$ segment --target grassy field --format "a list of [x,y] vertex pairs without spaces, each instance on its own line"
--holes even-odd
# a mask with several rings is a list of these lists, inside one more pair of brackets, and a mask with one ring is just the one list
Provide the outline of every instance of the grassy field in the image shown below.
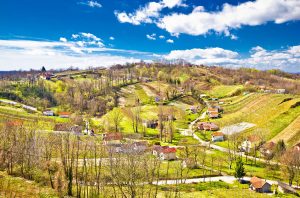
[[229,96],[230,96],[240,89],[244,88],[243,87],[242,85],[230,85],[232,86],[224,85],[219,85],[214,87],[209,91],[206,93],[212,97],[221,98],[223,98]]
[[300,116],[298,116],[292,123],[273,138],[270,140],[276,142],[282,139],[283,140],[289,144],[291,146],[292,146],[298,142],[300,138]]
[[179,193],[180,197],[187,198],[193,198],[195,197],[204,198],[208,197],[217,198],[223,197],[221,198],[243,197],[247,197],[260,198],[269,197],[268,195],[257,193],[254,192],[249,190],[249,185],[245,184],[233,183],[235,184],[228,184],[224,182],[219,181],[217,182],[212,182],[202,183],[202,182],[195,184],[179,184],[177,187],[174,185],[165,185],[160,187],[160,191],[164,191],[159,193],[159,197],[165,197],[175,195],[174,191],[175,191],[176,187],[179,190]]
[[32,181],[26,180],[22,178],[9,176],[4,172],[0,171],[0,197],[6,198],[7,197],[30,197],[35,198],[45,197],[50,198],[59,197],[53,189],[47,187],[41,186],[38,184]]

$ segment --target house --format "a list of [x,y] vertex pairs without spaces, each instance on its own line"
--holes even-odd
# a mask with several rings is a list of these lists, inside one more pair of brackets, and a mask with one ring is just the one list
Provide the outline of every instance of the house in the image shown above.
[[60,112],[59,115],[60,118],[69,118],[71,114],[68,112]]
[[198,125],[198,129],[201,130],[206,130],[215,131],[219,130],[219,128],[215,123],[209,122],[200,122]]
[[115,133],[107,133],[103,134],[103,142],[105,145],[110,144],[120,144],[122,139],[123,139],[122,133],[117,132]]
[[176,148],[172,148],[168,146],[156,146],[158,145],[154,146],[153,151],[153,155],[154,155],[161,159],[162,160],[175,160],[176,158]]
[[240,149],[242,152],[246,152],[248,153],[254,148],[260,146],[261,142],[261,138],[260,137],[255,135],[250,135],[252,136],[248,136],[248,138],[243,142],[242,143]]
[[298,196],[298,192],[293,188],[287,184],[282,182],[278,181],[278,191],[282,193],[286,193],[293,194],[297,196]]
[[46,72],[41,74],[40,73],[40,78],[46,80],[51,80],[51,79],[54,75],[52,73]]
[[212,142],[223,141],[224,141],[224,134],[221,132],[213,132],[212,135]]
[[271,192],[271,185],[265,180],[261,179],[257,177],[252,177],[250,180],[250,189],[257,192],[262,193],[266,193]]
[[158,121],[156,120],[143,120],[143,126],[147,128],[152,128],[153,129],[157,128],[158,124]]
[[207,114],[210,116],[208,117],[214,119],[215,118],[219,118],[220,117],[219,113],[216,112],[212,112]]
[[272,155],[276,147],[276,143],[272,142],[268,142],[264,144],[263,144],[261,148],[260,149],[260,153],[264,156],[266,157]]
[[219,109],[215,107],[209,107],[207,111],[207,115],[208,114],[210,118],[219,118]]
[[286,89],[277,89],[274,91],[278,94],[285,94],[286,93]]
[[45,110],[44,112],[43,110],[43,115],[48,116],[54,116],[54,112],[51,110]]
[[27,110],[36,112],[37,110],[37,108],[30,106],[26,105],[22,105],[22,109],[23,108]]
[[145,152],[148,148],[148,142],[146,141],[140,141],[138,142],[134,142],[132,145],[134,150],[138,152]]

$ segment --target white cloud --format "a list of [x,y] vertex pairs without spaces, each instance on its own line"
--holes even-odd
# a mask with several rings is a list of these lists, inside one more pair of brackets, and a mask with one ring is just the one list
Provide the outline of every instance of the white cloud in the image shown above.
[[165,36],[161,35],[158,37],[161,39],[165,39]]
[[235,35],[231,34],[230,37],[232,40],[237,40],[239,38]]
[[155,19],[159,17],[162,9],[167,8],[171,9],[177,6],[186,6],[186,4],[182,4],[182,0],[163,0],[159,2],[150,2],[143,7],[140,8],[135,11],[136,12],[130,13],[115,11],[115,14],[120,22],[123,23],[130,23],[134,25],[139,25],[142,23],[153,23]]
[[239,28],[243,26],[254,26],[261,25],[267,22],[274,22],[278,24],[293,20],[300,20],[300,0],[257,0],[255,1],[249,1],[235,6],[235,5],[224,4],[222,10],[213,12],[207,11],[201,6],[196,7],[190,14],[174,13],[160,18],[157,24],[160,28],[164,29],[172,34],[179,34],[183,33],[193,35],[202,35],[206,34],[210,31],[214,31],[218,33],[223,33],[227,36],[230,36],[230,30]]
[[230,29],[237,29],[243,26],[256,26],[264,24],[268,22],[273,22],[277,24],[300,19],[300,0],[258,0],[241,3],[237,5],[232,5],[225,3],[219,11],[208,11],[202,6],[196,6],[191,13],[173,13],[168,15],[162,16],[161,11],[162,9],[167,8],[171,9],[177,6],[187,6],[180,0],[162,0],[159,2],[151,2],[132,13],[120,12],[114,12],[120,22],[125,23],[130,23],[135,25],[139,25],[142,23],[155,23],[159,28],[164,29],[173,35],[177,36],[182,33],[192,35],[204,35],[212,31],[227,36],[231,37],[231,39],[236,40],[237,36],[230,33]]
[[195,64],[214,65],[218,65],[230,67],[240,67],[242,66],[247,67],[251,67],[261,69],[280,69],[285,71],[294,72],[300,71],[300,45],[296,46],[293,46],[287,49],[283,50],[269,51],[259,46],[255,47],[250,50],[250,56],[246,58],[242,58],[238,53],[233,51],[220,48],[213,48],[199,49],[199,48],[187,50],[174,50],[162,57],[170,60],[179,59],[183,59]]
[[166,40],[167,43],[174,43],[174,40],[170,39]]
[[99,2],[92,0],[85,2],[81,2],[78,4],[86,5],[93,8],[101,8],[102,6]]
[[108,38],[111,40],[115,40],[115,38],[111,36],[111,37]]
[[62,36],[59,40],[62,42],[67,42],[67,39],[63,37]]
[[145,36],[150,40],[156,40],[156,34],[154,33],[150,35],[148,34]]

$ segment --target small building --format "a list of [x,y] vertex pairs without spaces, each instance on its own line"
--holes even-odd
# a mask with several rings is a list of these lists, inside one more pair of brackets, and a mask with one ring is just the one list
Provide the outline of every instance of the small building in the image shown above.
[[157,128],[158,124],[158,121],[156,120],[144,120],[143,122],[143,126],[147,128],[152,128],[153,129]]
[[293,194],[297,196],[299,195],[297,191],[293,188],[287,184],[282,182],[278,181],[278,191],[282,193],[286,193]]
[[59,115],[60,118],[69,118],[71,114],[68,112],[60,112]]
[[210,116],[208,117],[214,119],[216,118],[219,118],[220,116],[220,114],[216,112],[212,112],[207,114]]
[[278,94],[285,94],[286,93],[286,89],[277,89],[274,91]]
[[240,149],[242,152],[246,152],[248,153],[254,148],[260,146],[261,142],[261,138],[260,137],[255,135],[250,135],[252,136],[248,136],[247,139],[243,142],[242,143]]
[[219,118],[220,114],[219,116],[219,108],[215,107],[209,107],[207,111],[208,116],[211,118]]
[[175,160],[176,158],[176,148],[172,148],[168,146],[154,146],[153,151],[153,155],[157,156],[159,158],[162,160]]
[[212,142],[223,141],[224,141],[224,134],[221,132],[213,132],[212,135],[212,140],[211,138]]
[[276,147],[276,143],[272,142],[268,142],[264,144],[263,144],[261,148],[260,149],[260,153],[264,156],[266,157],[271,155],[273,154]]
[[43,110],[43,115],[48,116],[54,116],[54,112],[51,110],[45,110],[44,112]]
[[103,144],[107,145],[108,144],[120,144],[122,139],[123,139],[122,133],[117,132],[115,133],[107,133],[103,134]]
[[252,177],[250,180],[250,189],[256,192],[262,193],[266,193],[271,192],[271,185],[265,180],[261,179],[257,177]]
[[215,123],[211,122],[200,122],[198,125],[198,129],[200,130],[204,130],[215,131],[219,130],[219,128]]

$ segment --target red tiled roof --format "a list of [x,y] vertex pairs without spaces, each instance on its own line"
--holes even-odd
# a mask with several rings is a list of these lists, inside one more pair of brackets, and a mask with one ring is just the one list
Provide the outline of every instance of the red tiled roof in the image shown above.
[[266,181],[264,181],[264,180],[254,176],[254,177],[251,178],[250,182],[255,189],[257,189],[261,188],[265,185]]
[[70,115],[72,113],[68,112],[60,112],[59,115]]
[[167,149],[163,149],[162,152],[165,153],[176,153],[176,148],[165,148]]

